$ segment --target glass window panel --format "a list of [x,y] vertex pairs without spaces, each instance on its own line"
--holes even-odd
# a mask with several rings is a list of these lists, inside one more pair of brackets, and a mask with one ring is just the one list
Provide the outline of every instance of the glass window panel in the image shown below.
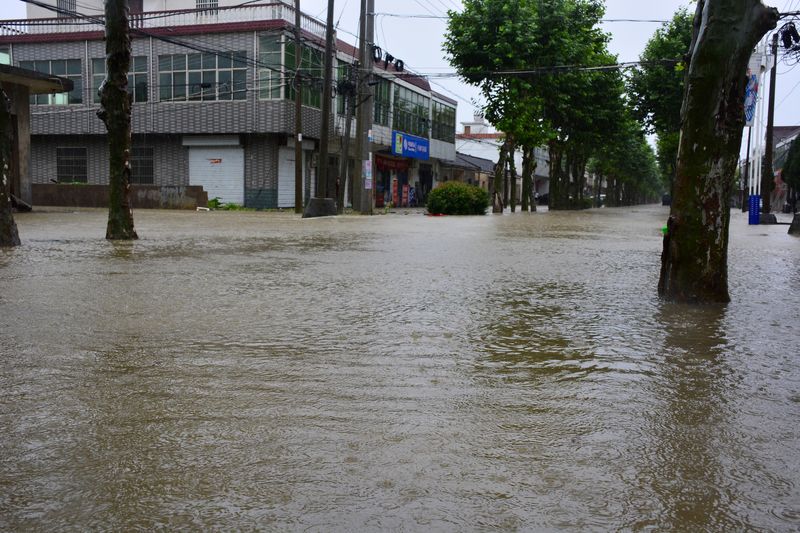
[[159,101],[168,101],[172,99],[172,75],[168,73],[160,73],[159,76]]
[[[194,54],[189,54],[187,60],[188,70],[200,70],[202,66],[201,54],[196,53]],[[176,71],[179,69],[174,67]]]
[[233,98],[237,100],[241,100],[246,99],[246,70],[238,70],[233,72],[233,87],[234,93]]
[[70,60],[67,60],[66,63],[67,74],[77,75],[81,75],[81,61],[78,59],[74,59]]
[[135,56],[133,62],[133,71],[137,73],[147,72],[147,56]]
[[218,63],[218,68],[222,69],[226,69],[231,67],[232,63],[232,53],[228,52],[223,52],[219,54],[217,59]]
[[212,69],[216,68],[216,55],[209,53],[203,53],[202,56],[202,69]]
[[158,58],[158,71],[163,72],[172,70],[172,56],[168,55],[160,55]]
[[[55,75],[62,76],[66,75],[66,61],[59,60],[57,61],[52,61],[51,64],[49,73]],[[41,63],[46,63],[45,61]]]
[[234,52],[233,59],[233,68],[247,68],[247,55],[246,51],[238,51]]
[[186,70],[187,63],[187,59],[186,55],[182,54],[177,54],[172,56],[172,69],[175,71]]
[[148,101],[148,91],[147,74],[137,74],[133,76],[134,80],[133,88],[134,101],[139,102],[144,102]]
[[203,71],[202,75],[203,95],[203,100],[215,100],[216,98],[217,87],[216,78],[216,71]]
[[20,68],[31,70],[35,70],[35,65],[33,61],[20,61],[19,64]]
[[96,58],[92,60],[92,72],[95,74],[105,74],[106,70],[106,64],[104,58]]
[[188,100],[201,100],[202,90],[201,86],[202,78],[201,72],[197,71],[189,72],[188,79]]
[[185,100],[187,92],[186,83],[186,74],[183,72],[176,72],[173,74],[172,89],[173,95],[173,99],[178,100]]

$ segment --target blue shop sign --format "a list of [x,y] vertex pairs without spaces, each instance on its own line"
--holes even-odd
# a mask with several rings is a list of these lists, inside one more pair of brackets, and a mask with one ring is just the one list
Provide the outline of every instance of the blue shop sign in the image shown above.
[[392,130],[392,153],[395,155],[424,160],[429,160],[429,140],[424,138],[411,135],[406,133]]

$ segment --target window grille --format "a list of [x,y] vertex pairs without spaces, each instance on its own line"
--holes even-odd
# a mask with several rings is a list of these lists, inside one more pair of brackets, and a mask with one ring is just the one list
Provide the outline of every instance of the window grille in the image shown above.
[[61,183],[71,183],[76,182],[85,183],[88,181],[87,168],[87,149],[84,147],[59,147],[56,154],[57,164],[57,181]]
[[57,16],[61,18],[74,18],[74,15],[70,14],[76,12],[76,0],[57,0]]
[[154,147],[138,147],[134,146],[131,150],[130,165],[131,169],[130,180],[131,184],[154,184]]

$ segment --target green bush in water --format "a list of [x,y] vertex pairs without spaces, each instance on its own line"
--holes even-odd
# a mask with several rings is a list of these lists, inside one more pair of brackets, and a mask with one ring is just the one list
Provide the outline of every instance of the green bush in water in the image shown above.
[[428,212],[432,214],[459,215],[483,215],[490,204],[490,198],[486,191],[477,186],[456,182],[446,182],[430,192],[426,203]]

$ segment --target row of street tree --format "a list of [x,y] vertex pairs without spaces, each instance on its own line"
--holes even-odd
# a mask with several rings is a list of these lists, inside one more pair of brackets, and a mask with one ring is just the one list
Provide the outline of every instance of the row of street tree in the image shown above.
[[[479,88],[486,102],[485,117],[506,135],[497,166],[495,191],[502,190],[501,183],[514,150],[521,149],[527,161],[535,161],[530,155],[535,146],[548,146],[550,158],[550,209],[568,209],[589,206],[593,200],[584,198],[586,170],[591,171],[607,188],[606,205],[629,205],[652,200],[668,189],[674,176],[683,89],[683,75],[680,60],[689,50],[692,18],[683,10],[654,36],[642,57],[642,65],[627,77],[616,65],[619,59],[608,51],[609,36],[599,28],[604,12],[603,0],[465,0],[463,12],[451,13],[445,47],[454,67],[465,80]],[[522,167],[522,209],[528,209],[534,162]],[[658,160],[646,139],[646,133],[656,133],[658,140]],[[498,194],[493,201],[495,211],[503,210],[502,200]],[[601,194],[598,186],[593,194]]]

